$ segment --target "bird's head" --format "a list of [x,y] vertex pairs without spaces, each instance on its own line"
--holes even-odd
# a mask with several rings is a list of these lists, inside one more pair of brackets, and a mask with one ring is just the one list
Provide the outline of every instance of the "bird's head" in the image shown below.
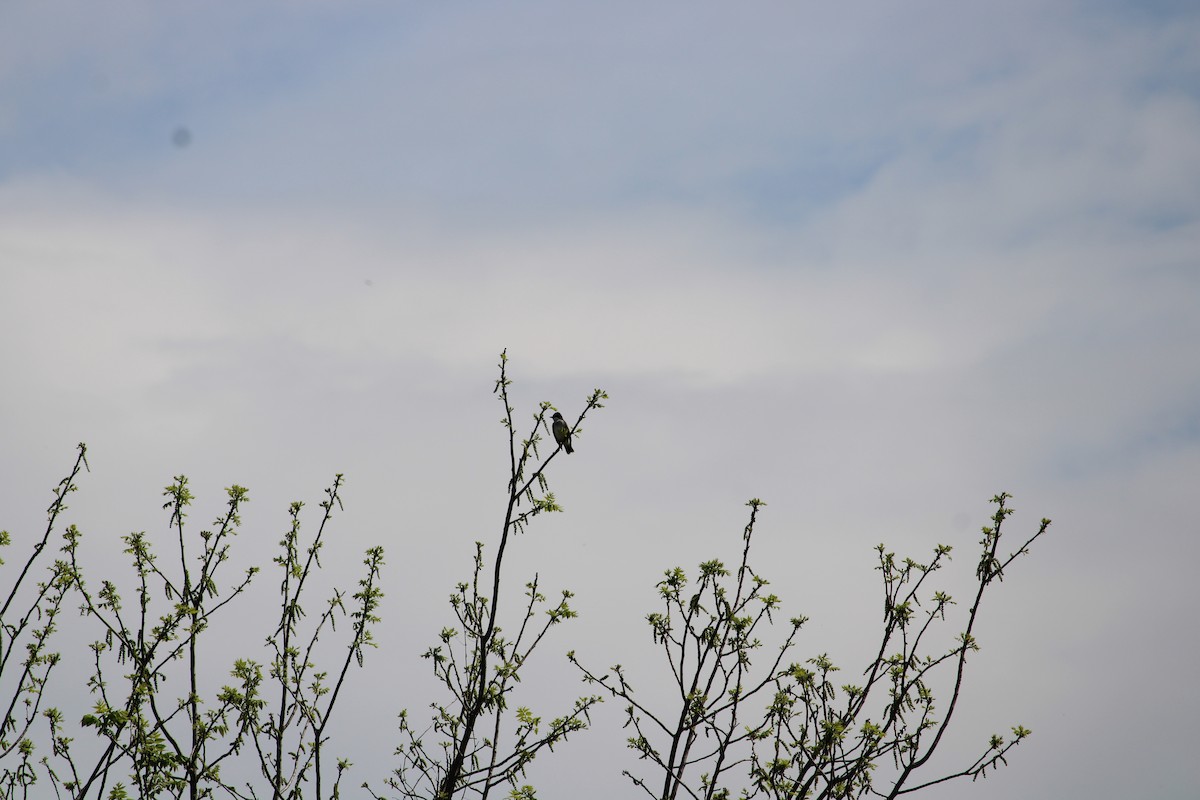
[[552,419],[557,420],[562,420],[563,418],[561,414],[561,413],[556,411],[552,416]]

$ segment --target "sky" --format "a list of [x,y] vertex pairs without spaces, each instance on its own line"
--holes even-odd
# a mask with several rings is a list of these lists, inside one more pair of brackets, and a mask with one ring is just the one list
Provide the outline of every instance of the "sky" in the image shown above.
[[[366,547],[387,548],[380,641],[339,713],[356,783],[386,777],[398,709],[427,707],[433,688],[420,654],[451,619],[448,592],[469,573],[474,540],[493,545],[502,519],[508,453],[493,384],[506,349],[519,425],[547,400],[573,419],[595,387],[611,395],[549,474],[565,513],[541,520],[510,551],[513,590],[529,576],[574,590],[579,619],[556,629],[521,696],[540,709],[582,690],[562,656],[570,648],[599,668],[619,661],[653,684],[657,661],[645,622],[663,569],[738,557],[748,498],[764,498],[754,559],[789,613],[810,616],[797,656],[827,652],[850,673],[869,647],[880,604],[874,545],[921,558],[938,543],[954,545],[960,586],[997,492],[1013,494],[1012,545],[1047,516],[1054,525],[996,589],[983,615],[947,765],[1018,723],[1034,733],[987,781],[929,791],[929,798],[1194,798],[1200,790],[1192,720],[1200,713],[1196,498],[1200,457],[1200,14],[1190,2],[846,3],[475,3],[323,2],[73,4],[49,0],[0,8],[0,524],[20,547],[44,527],[44,506],[83,440],[91,467],[71,505],[98,570],[122,574],[119,536],[137,530],[166,538],[161,488],[185,473],[197,495],[196,519],[216,517],[230,483],[250,488],[239,552],[267,563],[295,499],[315,508],[335,472],[347,477],[325,573],[340,586],[354,583]],[[551,798],[631,796],[618,702],[598,711],[593,729],[537,763],[529,778]]]

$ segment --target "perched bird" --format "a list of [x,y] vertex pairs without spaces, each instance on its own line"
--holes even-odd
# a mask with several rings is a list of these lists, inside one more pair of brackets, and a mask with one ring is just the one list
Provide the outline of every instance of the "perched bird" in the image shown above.
[[552,416],[552,430],[556,441],[568,454],[573,453],[573,448],[571,442],[571,435],[569,427],[560,413],[556,411]]

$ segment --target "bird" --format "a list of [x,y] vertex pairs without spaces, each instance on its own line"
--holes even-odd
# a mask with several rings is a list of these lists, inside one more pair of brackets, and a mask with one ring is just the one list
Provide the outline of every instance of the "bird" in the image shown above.
[[556,411],[552,416],[552,429],[556,442],[569,454],[573,453],[570,429],[560,413]]

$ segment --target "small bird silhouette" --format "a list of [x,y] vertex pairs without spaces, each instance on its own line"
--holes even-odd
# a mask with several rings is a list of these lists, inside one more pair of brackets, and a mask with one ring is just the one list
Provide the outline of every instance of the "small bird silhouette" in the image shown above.
[[569,454],[573,453],[573,447],[571,441],[571,435],[569,427],[559,412],[555,412],[552,416],[552,429],[556,442]]

